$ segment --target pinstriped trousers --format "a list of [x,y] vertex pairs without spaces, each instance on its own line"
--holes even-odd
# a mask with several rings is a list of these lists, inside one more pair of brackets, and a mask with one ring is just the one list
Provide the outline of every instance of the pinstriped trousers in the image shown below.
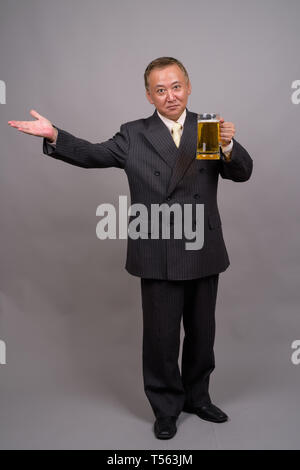
[[[141,286],[143,317],[143,368],[144,390],[156,417],[171,416],[178,417],[184,405],[191,406],[198,406],[205,403],[211,403],[208,389],[210,375],[215,367],[214,347],[215,331],[215,311],[219,274],[192,280],[174,281],[141,278]],[[183,320],[184,336],[182,349],[181,374],[178,363],[180,346],[180,335],[181,319]]]

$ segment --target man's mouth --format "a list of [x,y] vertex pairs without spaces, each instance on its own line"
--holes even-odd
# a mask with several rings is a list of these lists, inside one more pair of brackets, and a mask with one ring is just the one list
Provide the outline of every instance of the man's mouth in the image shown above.
[[178,105],[171,105],[173,106],[169,106],[168,109],[172,109],[178,107]]

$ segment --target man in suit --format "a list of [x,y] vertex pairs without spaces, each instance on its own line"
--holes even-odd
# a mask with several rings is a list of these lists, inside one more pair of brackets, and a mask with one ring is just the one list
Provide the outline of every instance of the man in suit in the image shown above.
[[[227,415],[211,402],[209,391],[209,378],[215,367],[214,349],[215,325],[215,311],[219,274],[229,267],[229,259],[223,238],[221,221],[217,204],[217,188],[219,174],[224,178],[237,182],[247,181],[251,177],[253,163],[248,153],[234,137],[235,125],[220,119],[220,136],[221,160],[196,160],[197,136],[197,115],[186,108],[191,85],[187,71],[181,62],[171,57],[161,57],[148,64],[144,75],[147,100],[156,107],[152,116],[122,124],[119,131],[110,140],[94,144],[79,138],[57,127],[35,111],[30,111],[37,121],[9,121],[10,125],[26,133],[43,137],[43,150],[44,154],[71,164],[85,168],[98,168],[115,167],[125,170],[128,178],[132,204],[142,204],[148,209],[147,214],[151,214],[151,207],[155,204],[168,206],[172,217],[172,204],[183,206],[188,203],[192,208],[192,227],[198,226],[197,205],[204,204],[204,243],[201,249],[186,250],[187,237],[184,233],[181,238],[164,238],[160,228],[158,238],[153,236],[154,226],[149,217],[140,223],[140,237],[128,237],[126,268],[132,275],[140,277],[143,314],[143,375],[145,392],[155,416],[154,433],[158,439],[171,439],[177,431],[176,421],[181,411],[193,413],[205,420],[220,423],[228,420]],[[180,373],[178,363],[181,318],[185,332]],[[174,217],[169,219],[169,228],[174,230]]]

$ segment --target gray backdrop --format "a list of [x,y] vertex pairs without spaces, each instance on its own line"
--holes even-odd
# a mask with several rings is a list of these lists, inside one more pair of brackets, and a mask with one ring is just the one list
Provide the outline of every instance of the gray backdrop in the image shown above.
[[[0,0],[0,79],[6,83],[6,104],[0,104],[1,158],[0,162],[1,262],[0,337],[7,346],[7,365],[0,365],[0,448],[194,449],[299,448],[300,413],[299,408],[300,367],[291,362],[291,343],[300,337],[299,312],[299,126],[300,106],[292,103],[292,81],[299,79],[299,26],[300,4],[298,0],[206,1],[84,0]],[[188,108],[195,112],[219,111],[224,118],[235,123],[237,140],[248,150],[254,161],[253,178],[242,184],[220,179],[218,199],[231,266],[220,277],[217,305],[216,368],[211,381],[211,399],[232,418],[227,424],[213,424],[184,413],[180,416],[177,435],[170,441],[157,441],[152,431],[154,417],[143,390],[142,373],[142,317],[139,279],[125,272],[126,240],[97,240],[96,235],[96,207],[105,201],[117,205],[119,195],[130,195],[125,173],[117,169],[80,169],[42,155],[42,139],[23,134],[7,126],[7,121],[32,119],[28,112],[33,108],[63,129],[94,142],[101,142],[113,136],[122,123],[151,115],[154,109],[145,98],[143,74],[148,62],[162,55],[175,56],[184,63],[189,72],[192,85]]]

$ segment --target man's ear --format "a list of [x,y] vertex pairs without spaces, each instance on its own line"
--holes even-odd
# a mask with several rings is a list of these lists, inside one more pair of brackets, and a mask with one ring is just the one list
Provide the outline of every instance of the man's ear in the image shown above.
[[189,80],[188,85],[188,93],[190,96],[192,89],[191,83]]
[[148,91],[146,88],[146,96],[148,101],[152,104],[154,104],[154,103],[150,95],[149,89]]

